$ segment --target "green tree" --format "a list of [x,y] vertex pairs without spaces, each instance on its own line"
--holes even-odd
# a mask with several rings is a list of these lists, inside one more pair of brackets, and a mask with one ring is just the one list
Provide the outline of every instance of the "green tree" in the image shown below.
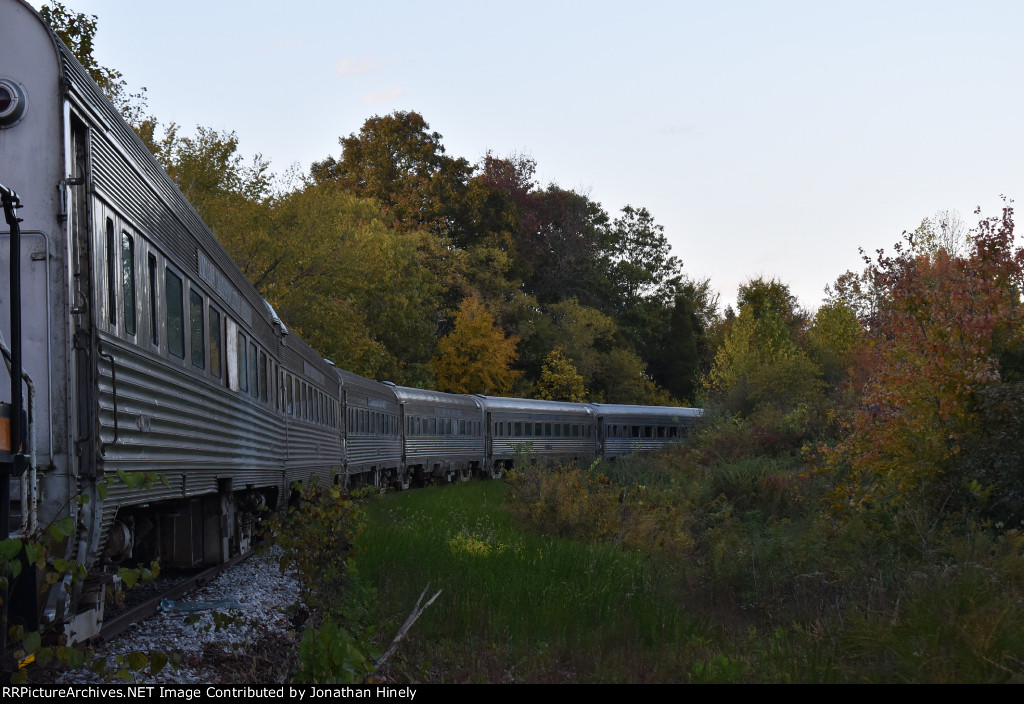
[[799,406],[820,400],[822,388],[819,369],[793,339],[793,298],[785,285],[773,281],[767,286],[755,279],[755,285],[746,287],[746,298],[741,287],[741,312],[731,324],[716,354],[712,367],[704,381],[704,389],[728,411],[748,416],[759,410],[770,409],[787,412]]
[[545,359],[541,376],[535,390],[536,397],[541,399],[581,403],[587,401],[587,393],[583,378],[578,372],[570,359],[565,356],[564,350],[560,347],[556,347]]
[[427,364],[433,351],[437,312],[437,282],[420,259],[417,238],[427,235],[398,232],[388,225],[375,202],[359,198],[331,184],[310,185],[283,198],[273,208],[268,234],[279,248],[262,265],[261,290],[286,321],[321,353],[345,368],[370,377],[390,379],[400,383],[428,383],[431,375]]
[[511,368],[517,357],[516,350],[517,338],[507,337],[495,323],[493,316],[488,312],[479,298],[469,297],[464,300],[457,315],[453,331],[438,342],[438,355],[430,362],[439,390],[455,393],[480,393],[498,395],[509,393],[519,373]]
[[99,65],[94,56],[94,43],[97,30],[97,16],[74,12],[58,1],[51,4],[44,4],[40,9],[41,16],[71,51],[108,98],[137,132],[147,121],[156,122],[146,114],[146,87],[141,88],[138,93],[131,93],[120,71]]
[[667,390],[677,399],[688,402],[694,401],[701,369],[701,348],[703,328],[690,296],[679,294],[673,307],[668,331],[663,340],[660,362],[656,370],[656,377]]
[[637,306],[641,299],[654,299],[670,305],[682,281],[681,262],[670,254],[671,248],[665,235],[663,226],[656,224],[646,208],[635,209],[627,204],[622,210],[622,215],[613,221],[610,231],[609,251],[611,256],[610,277],[617,291],[620,306],[627,309]]
[[267,207],[275,189],[268,163],[258,154],[248,166],[238,151],[238,141],[235,133],[197,126],[195,136],[182,135],[178,125],[172,123],[166,127],[163,137],[156,143],[154,155],[203,220],[215,231],[227,226],[241,229],[241,224],[232,225],[240,217],[248,221],[253,215],[244,215],[237,210],[243,202]]
[[775,279],[768,280],[758,277],[747,281],[738,288],[738,305],[741,310],[746,309],[756,319],[772,315],[776,316],[793,333],[799,333],[807,317],[798,307],[796,297],[792,295],[787,285]]
[[840,300],[823,304],[816,313],[808,333],[808,346],[811,356],[821,367],[825,382],[833,389],[838,389],[850,376],[856,360],[856,354],[864,345],[864,330],[854,311]]
[[429,125],[418,112],[397,111],[387,116],[374,116],[366,120],[360,131],[338,139],[343,151],[340,158],[329,157],[312,165],[310,175],[316,183],[331,181],[360,196],[377,200],[398,229],[405,231],[424,229],[436,235],[446,236],[459,245],[470,236],[466,198],[472,167],[466,159],[446,156],[441,133],[430,131]]

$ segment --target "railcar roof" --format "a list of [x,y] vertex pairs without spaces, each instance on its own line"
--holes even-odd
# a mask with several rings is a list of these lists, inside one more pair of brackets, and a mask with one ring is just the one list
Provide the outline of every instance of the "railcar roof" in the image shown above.
[[341,380],[341,383],[344,388],[361,388],[381,397],[397,402],[397,395],[395,389],[392,385],[370,379],[359,375],[353,372],[338,368],[336,371]]
[[662,406],[643,406],[620,404],[592,404],[596,411],[598,417],[606,417],[617,416],[631,418],[643,417],[674,418],[693,420],[702,417],[704,413],[703,409],[697,408]]
[[399,400],[404,403],[411,402],[424,403],[474,409],[479,409],[481,405],[480,401],[471,396],[452,394],[444,392],[393,385],[389,382],[386,382],[394,391]]
[[590,404],[584,404],[561,401],[555,401],[536,399],[527,399],[507,397],[500,397],[476,395],[483,403],[485,409],[490,410],[536,412],[547,412],[577,415],[593,416],[594,412]]

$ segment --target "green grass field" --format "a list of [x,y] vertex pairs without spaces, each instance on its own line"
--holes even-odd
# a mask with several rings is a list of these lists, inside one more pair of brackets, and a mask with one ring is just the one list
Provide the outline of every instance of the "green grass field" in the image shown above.
[[[425,590],[442,594],[423,614],[388,665],[387,678],[399,682],[1013,682],[1024,680],[1024,534],[968,528],[936,536],[928,550],[909,549],[855,523],[830,532],[819,519],[813,485],[801,484],[800,499],[772,500],[781,487],[792,495],[784,463],[770,460],[754,472],[753,460],[685,469],[672,457],[654,458],[648,463],[574,470],[539,469],[525,481],[474,482],[379,496],[368,503],[369,518],[354,563],[360,581],[377,589],[376,647],[383,651]],[[686,534],[686,540],[664,541],[666,529]],[[531,497],[533,484],[543,485],[542,498]],[[587,530],[566,527],[578,520]]]
[[528,534],[515,527],[503,509],[504,482],[476,482],[383,496],[371,504],[369,523],[358,560],[359,574],[378,585],[382,620],[396,631],[425,587],[443,593],[414,626],[396,668],[415,681],[518,681],[541,682],[582,681],[661,681],[685,679],[685,660],[678,657],[688,642],[701,642],[693,620],[678,608],[670,569],[659,568],[651,558],[610,545],[592,545],[571,540]]

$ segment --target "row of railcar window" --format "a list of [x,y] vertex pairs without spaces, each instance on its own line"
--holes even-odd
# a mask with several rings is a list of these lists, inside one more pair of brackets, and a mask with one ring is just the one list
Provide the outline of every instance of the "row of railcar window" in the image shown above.
[[[283,415],[336,428],[337,401],[300,378],[282,370],[266,350],[241,329],[241,325],[219,309],[197,284],[183,275],[169,263],[161,264],[161,258],[154,246],[126,225],[118,227],[119,219],[112,213],[105,218],[105,319],[109,332],[141,347],[139,325],[149,329],[150,350],[190,364],[194,371],[218,379],[225,387],[275,408]],[[142,307],[143,317],[139,320],[137,263],[140,249],[144,251],[146,265],[143,282],[149,304]],[[279,389],[270,383],[276,375],[280,381]],[[162,302],[165,325],[159,325]],[[164,296],[160,297],[161,282]]]
[[349,407],[347,421],[347,433],[354,435],[368,435],[397,436],[399,427],[398,417],[393,414],[384,413]]
[[281,390],[279,410],[290,417],[329,427],[337,427],[337,419],[338,401],[291,373],[281,370],[280,375]]
[[494,431],[495,437],[592,437],[592,426],[575,424],[543,422],[496,421]]
[[606,425],[606,436],[611,437],[652,438],[676,438],[681,437],[679,427],[674,425],[670,426],[610,425]]
[[411,436],[453,436],[480,435],[480,421],[460,419],[427,417],[419,416],[407,416],[407,434]]

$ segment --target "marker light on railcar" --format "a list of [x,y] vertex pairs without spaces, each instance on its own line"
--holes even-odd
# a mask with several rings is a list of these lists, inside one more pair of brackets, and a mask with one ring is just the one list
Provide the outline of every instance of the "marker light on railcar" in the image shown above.
[[0,79],[0,128],[14,125],[24,116],[27,104],[23,87],[18,83],[10,79]]

